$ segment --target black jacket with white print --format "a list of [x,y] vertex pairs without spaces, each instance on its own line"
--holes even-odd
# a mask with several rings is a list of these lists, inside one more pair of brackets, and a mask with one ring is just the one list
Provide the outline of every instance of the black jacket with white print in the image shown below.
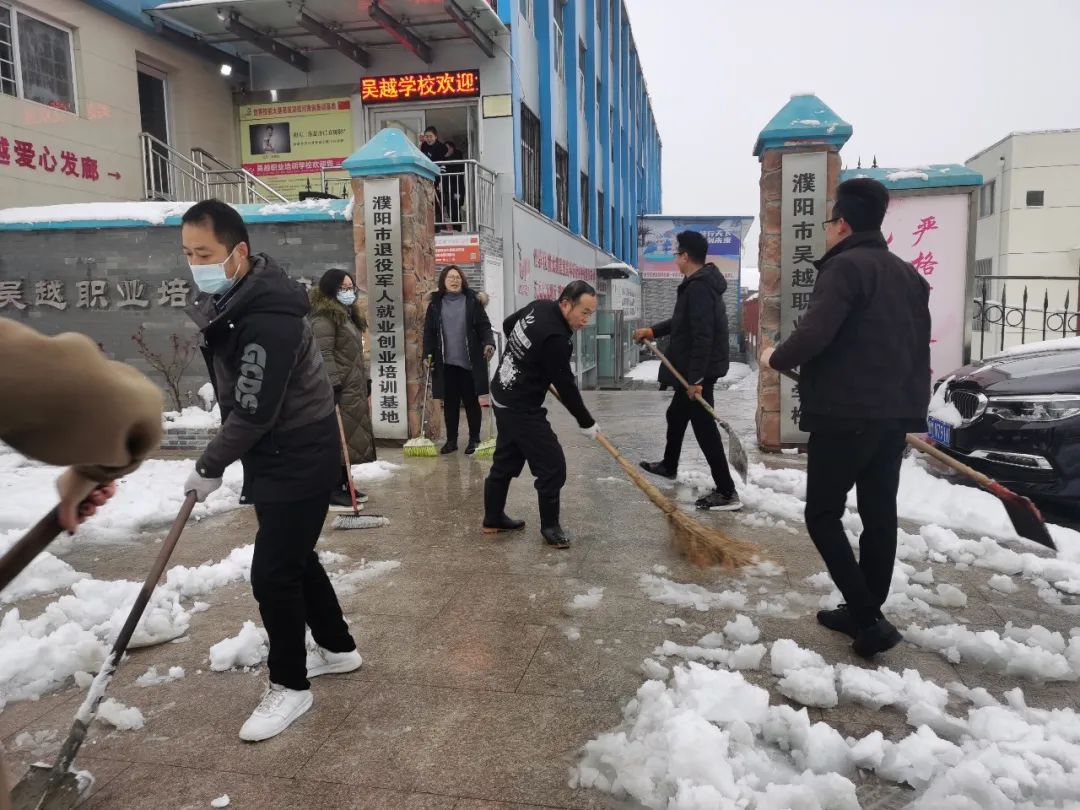
[[341,452],[334,411],[333,391],[308,319],[309,301],[305,289],[264,253],[252,256],[250,272],[223,295],[200,294],[187,311],[202,332],[202,349],[221,410],[222,427],[195,465],[201,475],[220,478],[227,466],[240,459],[244,469],[243,503],[298,501],[331,491],[341,476]]
[[581,427],[591,427],[595,422],[583,401],[570,366],[573,333],[562,314],[557,301],[538,300],[517,311],[504,320],[503,328],[508,340],[507,348],[491,386],[491,395],[496,405],[514,410],[533,411],[542,409],[549,385],[554,386],[562,401]]

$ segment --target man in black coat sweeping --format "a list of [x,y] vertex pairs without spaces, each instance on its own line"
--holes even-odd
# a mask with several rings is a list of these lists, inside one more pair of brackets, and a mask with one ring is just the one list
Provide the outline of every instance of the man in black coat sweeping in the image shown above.
[[685,390],[665,365],[660,367],[659,380],[662,385],[673,387],[675,392],[667,412],[667,441],[662,461],[641,463],[642,468],[655,475],[670,479],[676,479],[686,428],[690,424],[710,467],[716,489],[695,502],[701,510],[734,511],[742,508],[729,468],[716,421],[693,397],[700,397],[712,406],[716,381],[727,374],[729,366],[729,340],[727,318],[723,297],[728,284],[716,266],[706,262],[708,243],[704,235],[695,231],[683,231],[676,236],[676,263],[685,280],[679,285],[673,317],[651,327],[635,330],[633,337],[637,342],[671,335],[667,357],[691,385]]
[[538,300],[515,312],[504,321],[504,331],[508,339],[507,348],[491,386],[491,399],[498,427],[498,434],[491,471],[485,483],[485,515],[482,526],[485,534],[521,530],[526,523],[508,517],[504,510],[511,480],[520,474],[526,462],[536,478],[542,537],[548,545],[562,549],[569,547],[571,541],[560,526],[560,492],[566,480],[566,462],[561,446],[547,419],[543,404],[550,386],[554,386],[563,404],[576,419],[582,434],[594,439],[599,429],[583,401],[570,366],[573,333],[586,327],[597,306],[596,290],[586,281],[574,281],[565,288],[557,301]]
[[[800,368],[801,429],[810,432],[805,515],[808,531],[845,601],[838,609],[818,612],[819,623],[852,637],[854,652],[866,658],[894,647],[903,637],[881,612],[891,584],[897,541],[897,496],[906,431],[924,431],[931,384],[929,283],[909,264],[890,252],[880,229],[890,200],[887,189],[874,179],[858,178],[839,184],[831,218],[825,222],[827,252],[817,264],[818,273],[808,310],[793,333],[780,345],[761,354],[761,365],[783,371]],[[847,494],[854,485],[857,491],[859,512],[863,526],[857,562],[842,524]]]

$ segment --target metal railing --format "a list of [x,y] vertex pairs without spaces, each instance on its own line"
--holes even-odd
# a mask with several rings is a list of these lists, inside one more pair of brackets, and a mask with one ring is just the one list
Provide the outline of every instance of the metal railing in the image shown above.
[[[1071,301],[1080,287],[1080,278],[1040,276],[981,276],[976,279],[974,306],[972,316],[972,359],[980,360],[1011,347],[1031,342],[1052,340],[1080,334],[1080,312],[1071,307]],[[1053,298],[1064,302],[1061,307],[1050,306]],[[1009,287],[1011,283],[1014,297],[1010,304]],[[1018,296],[1015,291],[1022,286]]]
[[[495,227],[496,194],[495,189],[496,174],[474,160],[440,161],[442,173],[436,184],[436,231],[478,233],[482,230],[493,232]],[[320,169],[321,192],[346,197],[349,193],[349,177],[346,170],[336,167]]]
[[215,197],[229,203],[288,202],[285,197],[244,169],[229,166],[201,148],[194,149],[190,158],[151,134],[144,132],[139,135],[144,183],[144,198],[150,200],[200,200]]
[[191,154],[192,161],[203,169],[206,180],[209,196],[231,203],[280,202],[288,202],[287,198],[245,169],[231,166],[217,158],[210,152],[200,147],[195,147]]

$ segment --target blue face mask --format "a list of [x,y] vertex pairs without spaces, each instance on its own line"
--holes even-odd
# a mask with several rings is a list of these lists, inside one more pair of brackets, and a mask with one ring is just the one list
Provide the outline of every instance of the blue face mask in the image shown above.
[[337,299],[344,307],[351,307],[355,303],[357,295],[355,289],[349,289],[347,290],[339,290],[336,294]]
[[201,292],[213,294],[219,294],[225,292],[234,284],[236,276],[232,280],[225,274],[225,265],[233,255],[235,247],[223,262],[211,264],[193,264],[189,262],[189,267],[195,284]]

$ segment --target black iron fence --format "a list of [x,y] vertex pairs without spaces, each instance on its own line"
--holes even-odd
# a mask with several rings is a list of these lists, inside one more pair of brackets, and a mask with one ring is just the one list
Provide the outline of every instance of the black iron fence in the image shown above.
[[1001,352],[1010,347],[1037,341],[1046,341],[1080,334],[1080,312],[1073,308],[1080,286],[1080,279],[1042,276],[980,276],[976,278],[972,328],[972,359],[981,359]]

